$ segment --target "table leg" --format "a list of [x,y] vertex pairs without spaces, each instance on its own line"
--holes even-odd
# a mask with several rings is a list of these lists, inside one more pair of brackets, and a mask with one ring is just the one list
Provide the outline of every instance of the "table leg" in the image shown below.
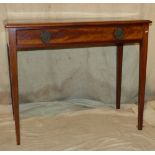
[[147,59],[147,55],[148,39],[148,26],[145,26],[144,29],[143,39],[141,43],[140,44],[140,53],[139,60],[140,58],[139,67],[139,87],[138,104],[138,130],[142,130],[143,126],[143,113],[144,109],[145,93],[145,89],[146,75],[146,71]]
[[13,108],[15,123],[16,137],[17,145],[20,145],[20,131],[19,114],[19,104],[18,87],[18,73],[17,69],[18,69],[17,63],[17,59],[16,42],[16,29],[10,29],[9,32],[9,62],[10,70],[9,68],[10,73],[11,91],[11,93]]
[[[11,89],[12,85],[11,77],[10,70],[10,58],[9,47],[7,45],[8,57],[8,63],[9,67],[8,65],[9,69],[9,73],[10,83],[10,90],[12,90],[12,88]],[[12,95],[12,91],[11,92],[11,101],[13,114],[13,118],[15,121],[14,112],[14,107],[12,97],[13,93]]]
[[121,88],[122,74],[122,66],[123,52],[123,44],[119,45],[117,45],[117,63],[116,61],[117,65],[117,69],[116,73],[117,71],[116,80],[116,109],[120,109],[120,105],[121,93]]

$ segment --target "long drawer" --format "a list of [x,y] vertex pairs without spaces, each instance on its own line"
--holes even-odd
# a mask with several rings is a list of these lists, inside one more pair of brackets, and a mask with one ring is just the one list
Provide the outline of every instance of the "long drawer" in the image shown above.
[[36,47],[40,48],[48,46],[54,47],[58,46],[65,45],[65,46],[74,44],[75,45],[95,43],[111,43],[116,42],[114,43],[126,41],[139,40],[142,38],[143,34],[143,27],[140,25],[126,25],[112,26],[108,25],[110,26],[92,26],[86,27],[82,26],[74,27],[55,27],[39,29],[28,29],[30,30],[25,29],[21,29],[17,30],[17,47],[20,48],[20,47],[25,48],[36,48]]

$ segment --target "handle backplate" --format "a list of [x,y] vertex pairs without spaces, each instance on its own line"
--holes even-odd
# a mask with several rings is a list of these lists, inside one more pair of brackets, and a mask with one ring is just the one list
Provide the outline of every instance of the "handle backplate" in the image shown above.
[[114,32],[114,35],[116,39],[120,40],[124,38],[124,32],[122,28],[121,27],[117,27]]
[[49,31],[45,30],[41,32],[40,36],[43,43],[47,43],[51,40],[52,36],[52,35]]

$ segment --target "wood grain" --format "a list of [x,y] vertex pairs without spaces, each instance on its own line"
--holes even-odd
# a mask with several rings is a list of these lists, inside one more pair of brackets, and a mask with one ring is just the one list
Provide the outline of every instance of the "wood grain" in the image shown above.
[[[37,30],[29,29],[31,30],[17,30],[17,47],[20,49],[28,49],[28,48],[32,49],[38,47],[38,48],[53,47],[58,47],[64,45],[66,46],[74,44],[84,44],[88,44],[89,45],[95,43],[101,44],[105,43],[109,43],[113,44],[120,41],[115,38],[114,33],[118,26],[106,26],[100,27],[102,26],[77,27],[64,27],[62,26],[61,28],[57,28],[45,29],[45,28]],[[141,25],[131,26],[125,25],[127,26],[121,26],[119,24],[119,27],[123,27],[122,28],[124,32],[124,36],[123,41],[129,41],[133,40],[138,41],[142,39],[143,29]],[[51,34],[51,38],[49,42],[45,44],[41,39],[41,32],[44,32],[42,31],[47,31]]]

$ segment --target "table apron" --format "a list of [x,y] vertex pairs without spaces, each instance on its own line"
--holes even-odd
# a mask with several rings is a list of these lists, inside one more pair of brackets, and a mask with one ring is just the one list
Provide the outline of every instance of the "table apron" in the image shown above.
[[40,49],[53,48],[70,47],[99,46],[111,44],[115,44],[131,42],[139,42],[143,37],[143,26],[141,25],[125,25],[121,26],[117,25],[118,26],[103,26],[77,27],[60,27],[37,29],[28,29],[30,30],[24,29],[17,29],[16,32],[17,49]]

